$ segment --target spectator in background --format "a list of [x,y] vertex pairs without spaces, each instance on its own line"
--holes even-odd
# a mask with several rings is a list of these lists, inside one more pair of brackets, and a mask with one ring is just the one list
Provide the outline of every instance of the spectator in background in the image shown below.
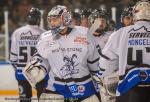
[[16,8],[16,5],[19,3],[15,0],[6,0],[2,3],[4,3],[2,7],[1,5],[2,9],[1,7],[2,12],[1,10],[0,15],[0,23],[1,27],[0,25],[1,29],[1,33],[4,33],[5,27],[5,26],[4,22],[5,24],[4,19],[5,19],[4,16],[4,12],[7,11],[8,13],[8,24],[9,34],[11,37],[12,32],[16,29],[17,25],[16,27],[17,23],[15,22],[16,18],[14,20],[14,12]]
[[21,0],[17,6],[15,10],[13,19],[14,19],[17,25],[17,27],[20,27],[27,24],[26,20],[25,19],[29,10],[32,6],[30,0]]

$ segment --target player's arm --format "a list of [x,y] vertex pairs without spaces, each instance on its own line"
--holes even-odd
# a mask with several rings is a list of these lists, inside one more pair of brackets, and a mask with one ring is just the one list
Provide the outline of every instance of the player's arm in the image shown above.
[[28,63],[27,64],[25,68],[23,69],[23,73],[26,78],[33,87],[35,87],[37,83],[41,81],[43,78],[44,80],[44,78],[48,72],[49,72],[50,68],[48,61],[42,57],[37,53],[33,56],[33,57],[31,61]]
[[105,102],[105,100],[113,102],[115,102],[116,98],[115,95],[116,97],[116,89],[118,84],[119,78],[117,70],[118,70],[118,64],[119,60],[118,55],[118,46],[119,42],[118,42],[119,40],[115,33],[116,33],[116,32],[112,34],[108,40],[108,41],[100,54],[99,66],[100,68],[100,73],[96,74],[98,75],[94,77],[98,79],[96,80],[100,82],[99,87],[100,85],[100,90],[101,98],[102,102]]
[[17,65],[16,67],[17,64],[18,58],[18,52],[17,48],[18,50],[17,45],[16,32],[16,31],[12,34],[11,41],[11,46],[10,55],[9,59],[14,69],[16,69]]
[[102,55],[100,57],[99,64],[101,71],[102,76],[105,76],[110,75],[114,72],[118,70],[119,64],[119,50],[118,52],[120,41],[120,37],[119,37],[120,35],[118,34],[122,33],[119,31],[121,30],[117,31],[113,33],[112,34],[109,38],[108,41],[102,51]]
[[88,48],[88,53],[87,58],[88,56],[87,61],[87,62],[90,72],[93,74],[99,71],[100,69],[99,68],[99,64],[98,66],[99,62],[98,64],[99,60],[99,55],[97,47],[98,47],[98,44],[96,40],[93,35],[89,34],[91,35],[88,35],[88,39],[89,43]]

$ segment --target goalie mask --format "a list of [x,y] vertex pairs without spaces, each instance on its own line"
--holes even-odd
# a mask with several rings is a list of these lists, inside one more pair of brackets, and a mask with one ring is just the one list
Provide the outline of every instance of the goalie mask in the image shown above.
[[47,19],[50,29],[55,31],[59,33],[61,31],[66,27],[70,25],[71,23],[71,14],[67,9],[67,7],[59,5],[58,5],[54,7],[53,7],[49,13],[48,14]]
[[148,20],[149,22],[150,18],[150,2],[146,0],[141,1],[137,2],[135,6],[133,8],[133,20],[135,21],[144,20]]

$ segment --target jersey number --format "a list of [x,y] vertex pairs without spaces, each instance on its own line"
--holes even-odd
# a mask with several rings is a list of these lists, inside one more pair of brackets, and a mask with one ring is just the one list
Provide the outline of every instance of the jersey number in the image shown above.
[[[133,60],[133,48],[128,48],[127,64],[130,65],[136,65],[137,66],[143,64],[143,50],[137,50],[135,51],[136,55],[136,58],[137,59]],[[145,47],[146,49],[146,53],[150,53],[150,47]]]
[[[22,63],[26,63],[27,62],[29,57],[32,56],[34,55],[32,54],[34,54],[36,49],[34,48],[36,47],[20,47],[19,52],[19,62]],[[30,48],[30,49],[29,50],[29,48]],[[28,52],[29,51],[31,52]]]

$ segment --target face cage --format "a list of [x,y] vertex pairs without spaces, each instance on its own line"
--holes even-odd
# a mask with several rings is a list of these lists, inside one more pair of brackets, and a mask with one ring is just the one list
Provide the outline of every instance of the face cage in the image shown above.
[[51,24],[49,23],[52,18],[57,19],[58,19],[60,16],[62,20],[62,18],[61,15],[55,15],[51,16],[48,16],[47,20],[50,30],[52,30],[56,32],[58,32],[61,27],[62,29],[63,24],[61,20],[61,23],[59,25],[55,26],[51,26]]

